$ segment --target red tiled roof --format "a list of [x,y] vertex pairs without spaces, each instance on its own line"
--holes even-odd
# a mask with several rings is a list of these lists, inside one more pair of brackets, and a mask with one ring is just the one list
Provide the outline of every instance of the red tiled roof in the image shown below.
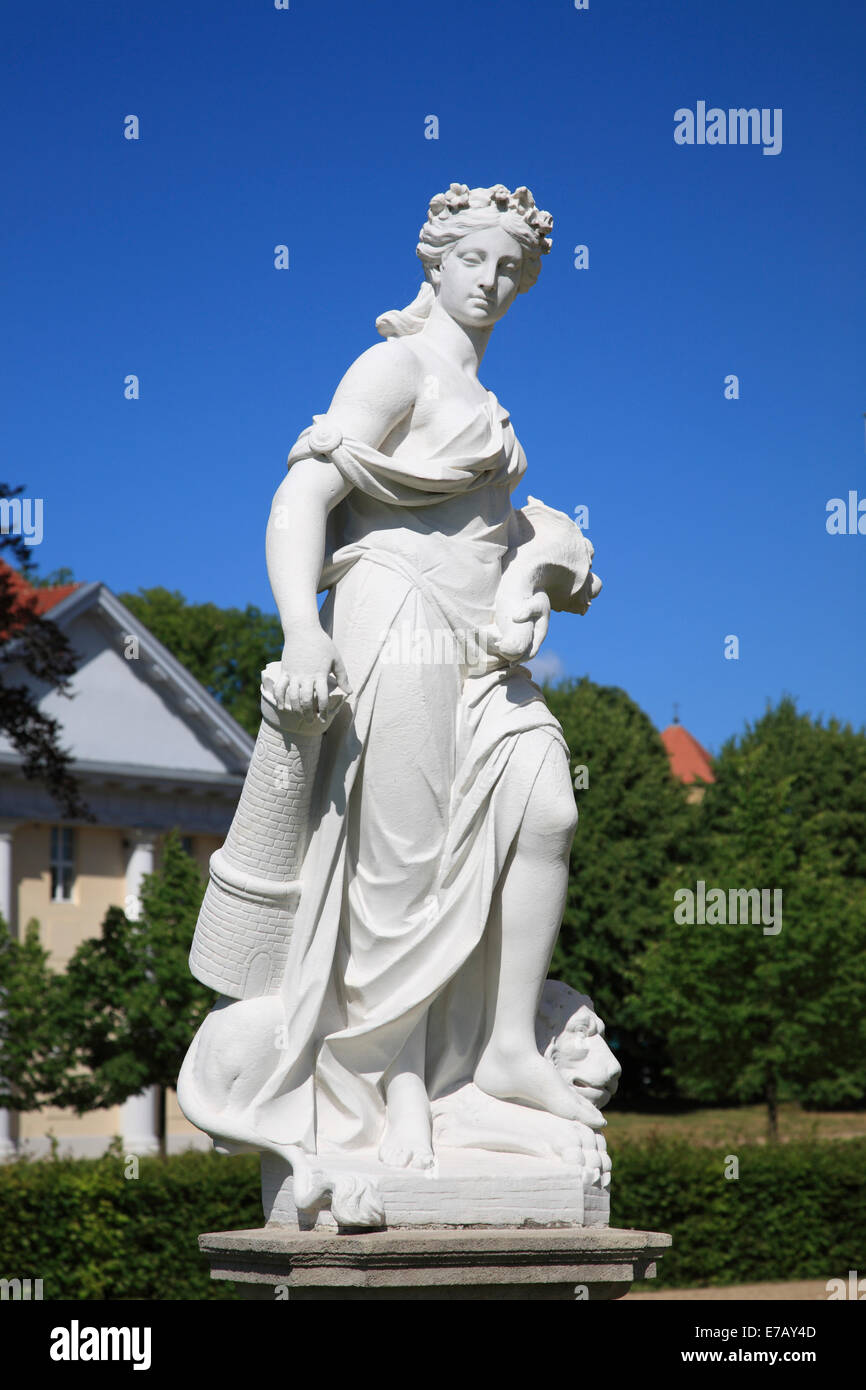
[[21,573],[0,559],[0,568],[8,577],[16,602],[24,603],[31,600],[38,615],[42,615],[55,607],[79,587],[81,586],[79,582],[45,588],[32,586]]
[[55,607],[79,587],[80,583],[76,582],[65,585],[56,586],[49,588],[38,588],[34,590],[37,611],[40,615]]
[[698,781],[713,783],[715,779],[712,769],[710,756],[698,741],[681,725],[669,725],[662,733],[661,737],[669,757],[672,773],[677,779],[686,784]]

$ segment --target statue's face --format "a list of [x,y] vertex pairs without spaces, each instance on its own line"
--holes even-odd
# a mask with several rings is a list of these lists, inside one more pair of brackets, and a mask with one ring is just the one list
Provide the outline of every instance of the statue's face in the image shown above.
[[467,234],[452,247],[433,278],[439,304],[451,318],[467,327],[490,327],[506,314],[518,291],[522,265],[522,249],[517,241],[500,227],[491,227]]
[[622,1069],[604,1038],[604,1025],[594,1011],[583,1005],[574,1012],[561,1032],[550,1045],[548,1053],[562,1076],[596,1106],[603,1107],[616,1091]]

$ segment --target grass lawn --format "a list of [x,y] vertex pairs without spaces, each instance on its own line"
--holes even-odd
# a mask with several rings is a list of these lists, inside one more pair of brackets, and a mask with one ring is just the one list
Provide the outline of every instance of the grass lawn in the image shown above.
[[[760,1105],[682,1110],[649,1113],[617,1110],[615,1099],[605,1113],[608,1123],[604,1134],[609,1146],[615,1146],[618,1140],[643,1140],[653,1135],[665,1138],[681,1138],[697,1145],[719,1146],[751,1142],[766,1142],[767,1127],[766,1108]],[[792,1140],[844,1139],[866,1136],[866,1111],[840,1112],[803,1111],[795,1102],[779,1106],[779,1129],[781,1141]]]

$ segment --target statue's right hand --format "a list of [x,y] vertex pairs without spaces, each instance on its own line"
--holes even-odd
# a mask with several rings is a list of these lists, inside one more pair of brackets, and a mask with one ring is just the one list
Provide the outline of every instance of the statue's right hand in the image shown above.
[[281,660],[281,671],[274,684],[274,697],[276,706],[303,715],[325,714],[341,702],[351,691],[346,669],[331,637],[317,624],[313,627],[293,630],[286,639]]

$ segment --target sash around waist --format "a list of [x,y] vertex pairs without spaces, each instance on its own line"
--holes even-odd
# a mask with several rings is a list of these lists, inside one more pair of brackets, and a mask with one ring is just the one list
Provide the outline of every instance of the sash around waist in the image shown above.
[[466,648],[466,655],[470,657],[468,664],[478,673],[490,671],[510,664],[497,652],[488,651],[487,643],[492,637],[492,606],[486,623],[475,622],[455,604],[450,596],[405,557],[384,548],[361,545],[347,545],[338,551],[322,573],[321,588],[332,587],[356,565],[363,562],[397,573],[422,594],[442,622]]

